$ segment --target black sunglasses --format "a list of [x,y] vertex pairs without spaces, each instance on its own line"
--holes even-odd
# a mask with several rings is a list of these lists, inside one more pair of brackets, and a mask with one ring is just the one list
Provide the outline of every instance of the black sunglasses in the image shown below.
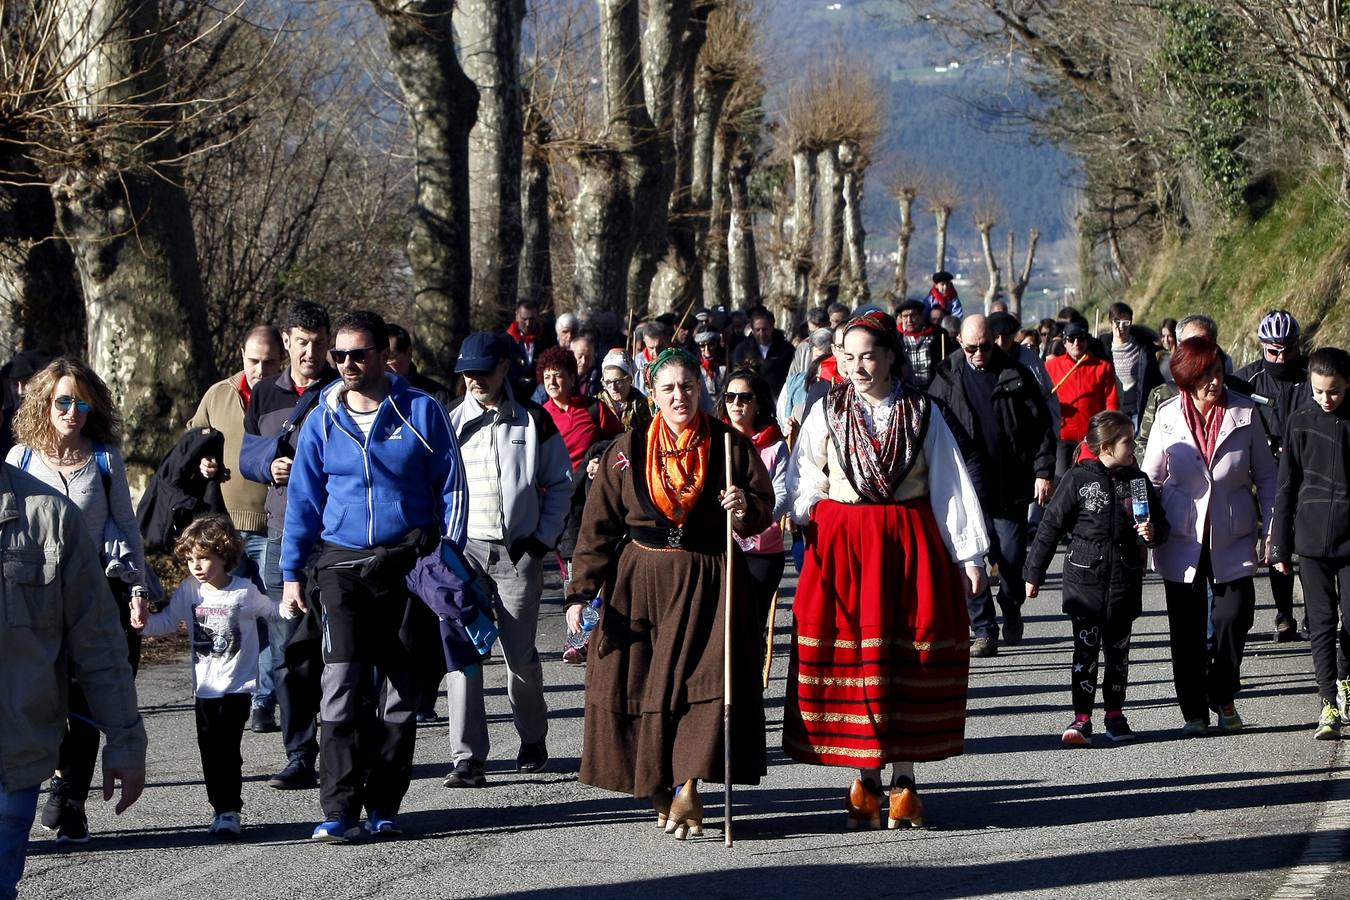
[[724,401],[729,405],[733,403],[739,403],[748,404],[755,401],[757,396],[752,392],[736,392],[728,391],[724,393]]
[[365,362],[368,355],[376,351],[377,347],[354,348],[346,350],[333,349],[329,351],[333,362],[338,365],[342,364],[349,357],[355,364],[361,364]]
[[979,343],[980,344],[963,345],[964,351],[969,355],[973,355],[978,352],[988,353],[993,351],[994,344],[989,342]]

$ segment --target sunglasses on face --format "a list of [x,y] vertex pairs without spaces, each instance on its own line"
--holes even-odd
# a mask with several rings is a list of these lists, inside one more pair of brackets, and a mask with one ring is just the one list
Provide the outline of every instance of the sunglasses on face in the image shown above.
[[978,343],[980,344],[962,345],[966,354],[973,355],[980,352],[989,353],[993,350],[995,345],[990,342]]
[[1272,345],[1264,345],[1265,352],[1272,357],[1281,357],[1290,354],[1292,349],[1286,346]]
[[1068,337],[1064,338],[1064,343],[1079,343],[1084,342],[1088,339],[1083,336],[1076,336],[1072,337]]
[[335,365],[341,365],[350,357],[351,361],[359,365],[365,363],[369,354],[375,352],[377,348],[373,347],[353,348],[348,350],[330,349],[330,356]]
[[724,394],[726,405],[739,404],[749,404],[755,401],[755,395],[751,392],[731,392],[729,391]]
[[54,404],[62,412],[69,411],[73,406],[79,414],[89,414],[92,410],[92,405],[84,400],[66,395],[55,397]]

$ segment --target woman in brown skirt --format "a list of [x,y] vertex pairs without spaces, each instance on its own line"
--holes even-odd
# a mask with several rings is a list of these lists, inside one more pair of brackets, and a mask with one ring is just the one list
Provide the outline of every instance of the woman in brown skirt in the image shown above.
[[794,603],[794,629],[784,726],[784,750],[798,761],[859,769],[847,799],[848,825],[880,827],[882,767],[893,763],[888,824],[922,826],[923,808],[914,783],[914,762],[944,759],[963,751],[969,662],[967,596],[982,590],[988,541],[981,508],[953,435],[927,397],[895,377],[899,353],[893,319],[878,311],[852,319],[845,328],[841,369],[849,376],[807,414],[788,475],[796,519],[808,527],[805,559]]
[[[599,593],[605,598],[588,665],[581,782],[651,800],[660,826],[680,839],[702,832],[703,809],[697,781],[723,781],[723,597],[727,511],[733,512],[734,531],[743,537],[760,533],[769,525],[774,496],[771,480],[749,440],[699,410],[699,363],[684,350],[666,350],[649,365],[647,379],[657,411],[649,428],[620,435],[604,455],[588,496],[575,554],[567,618],[570,631],[580,630],[582,607]],[[752,617],[749,593],[739,592],[733,618],[733,689],[732,780],[755,785],[766,770],[765,726],[758,666],[761,624]],[[725,491],[724,435],[731,435],[732,487]],[[745,584],[744,562],[738,549],[732,561],[738,583]]]

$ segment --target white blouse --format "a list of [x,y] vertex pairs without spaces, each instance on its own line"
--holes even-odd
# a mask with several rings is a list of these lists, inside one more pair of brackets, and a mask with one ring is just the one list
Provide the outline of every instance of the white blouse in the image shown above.
[[[930,412],[921,458],[914,463],[913,476],[926,470],[927,492],[943,541],[953,561],[963,566],[980,564],[990,545],[983,511],[956,441],[941,414],[934,407]],[[860,498],[839,464],[826,419],[827,404],[824,400],[814,405],[802,426],[788,469],[788,490],[793,499],[793,519],[800,524],[808,524],[815,504],[824,498],[846,503],[859,503]],[[884,425],[888,423],[894,407],[871,410],[873,419]],[[898,493],[903,499],[919,495],[902,485]]]

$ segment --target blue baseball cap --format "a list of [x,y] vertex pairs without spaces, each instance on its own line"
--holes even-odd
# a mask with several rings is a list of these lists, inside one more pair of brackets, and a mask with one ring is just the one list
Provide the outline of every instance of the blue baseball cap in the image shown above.
[[503,360],[509,358],[510,352],[506,337],[492,332],[483,331],[472,334],[462,343],[454,371],[458,374],[468,372],[485,372],[493,370]]

